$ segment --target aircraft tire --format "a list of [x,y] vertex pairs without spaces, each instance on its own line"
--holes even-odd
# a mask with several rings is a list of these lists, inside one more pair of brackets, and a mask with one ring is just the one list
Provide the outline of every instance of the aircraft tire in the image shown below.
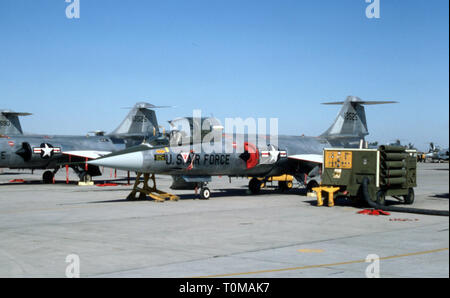
[[91,175],[87,173],[83,173],[80,178],[80,181],[83,182],[87,183],[88,182],[92,181],[92,177]]
[[53,181],[54,175],[52,171],[45,171],[43,174],[42,179],[44,184],[49,184],[53,183]]
[[204,187],[202,189],[201,187],[200,194],[200,199],[204,200],[208,200],[210,198],[211,194],[210,190],[208,189],[210,188]]
[[252,194],[258,194],[260,192],[261,188],[261,184],[262,184],[260,180],[256,178],[252,178],[249,183],[249,189]]
[[319,186],[319,183],[315,180],[310,180],[307,185],[306,187],[307,191],[308,192],[312,192],[312,189]]

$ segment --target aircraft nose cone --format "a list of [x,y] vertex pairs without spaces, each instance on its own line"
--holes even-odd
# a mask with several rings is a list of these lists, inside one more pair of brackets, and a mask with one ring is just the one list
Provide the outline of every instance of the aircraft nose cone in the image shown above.
[[144,158],[142,152],[135,152],[113,156],[100,158],[95,160],[89,161],[88,164],[99,166],[130,171],[138,171],[142,170],[144,162]]

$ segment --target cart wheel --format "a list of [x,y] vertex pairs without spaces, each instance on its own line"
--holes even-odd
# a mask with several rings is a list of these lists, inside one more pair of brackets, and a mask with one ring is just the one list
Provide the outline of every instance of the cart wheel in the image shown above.
[[404,196],[403,195],[404,201],[404,203],[408,205],[410,205],[414,203],[415,196],[413,188],[409,188],[408,190],[408,194]]
[[377,199],[376,201],[378,205],[384,206],[385,204],[385,192],[382,190],[381,190],[377,192]]

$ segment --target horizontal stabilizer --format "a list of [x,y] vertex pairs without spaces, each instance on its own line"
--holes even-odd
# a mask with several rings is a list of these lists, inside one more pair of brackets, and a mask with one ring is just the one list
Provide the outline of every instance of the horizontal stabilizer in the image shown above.
[[152,104],[148,103],[138,103],[133,107],[125,107],[122,109],[131,109],[135,108],[140,109],[148,109],[165,108],[172,108],[172,106],[156,106]]
[[0,110],[0,135],[22,135],[23,133],[19,118],[19,116],[26,116],[33,115],[30,113],[20,112],[16,112],[9,110]]
[[395,101],[366,101],[354,96],[348,96],[345,101],[326,102],[325,105],[343,105],[337,116],[333,124],[320,136],[325,138],[334,146],[342,146],[346,147],[348,146],[352,147],[352,144],[358,144],[360,140],[364,140],[365,136],[369,134],[366,120],[365,109],[364,105],[370,105],[389,104],[398,103]]
[[[357,102],[358,104],[365,105],[371,105],[386,104],[390,104],[399,103],[395,101],[351,101],[353,102]],[[344,101],[338,101],[334,102],[329,102],[323,103],[321,104],[328,105],[341,105],[345,103]]]
[[20,112],[4,111],[0,111],[0,113],[6,116],[28,116],[32,115],[32,113]]
[[109,134],[111,136],[125,138],[144,138],[150,136],[159,136],[159,127],[154,109],[159,108],[165,108],[170,106],[156,106],[152,104],[143,102],[138,102],[132,107],[128,109],[132,109],[131,110],[126,117],[119,126],[114,131]]

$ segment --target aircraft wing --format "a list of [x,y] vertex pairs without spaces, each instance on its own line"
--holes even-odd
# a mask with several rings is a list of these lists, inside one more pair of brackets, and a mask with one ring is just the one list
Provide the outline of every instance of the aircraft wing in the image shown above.
[[80,157],[90,159],[96,159],[102,157],[106,155],[111,154],[111,152],[105,151],[81,150],[77,150],[79,151],[70,151],[62,152],[62,154],[78,157]]
[[291,164],[295,166],[300,173],[302,173],[306,174],[311,177],[315,176],[319,174],[319,170],[323,163],[323,155],[315,154],[297,154],[299,155],[294,155],[288,156],[288,160],[290,160]]
[[315,154],[299,154],[297,155],[292,155],[287,157],[290,159],[297,160],[307,162],[319,164],[322,164],[323,162],[323,155]]

